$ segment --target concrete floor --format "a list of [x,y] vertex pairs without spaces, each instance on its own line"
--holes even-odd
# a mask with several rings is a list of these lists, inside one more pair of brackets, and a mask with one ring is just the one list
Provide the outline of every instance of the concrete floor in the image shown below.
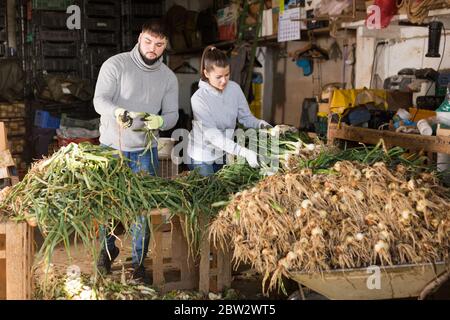
[[[286,295],[277,293],[273,293],[268,297],[262,295],[261,284],[262,277],[253,271],[247,266],[242,266],[237,270],[233,272],[233,279],[231,287],[239,292],[240,296],[247,299],[256,299],[260,300],[273,299],[288,299]],[[88,251],[80,244],[76,247],[73,243],[70,248],[70,259],[64,246],[58,246],[54,252],[52,262],[56,271],[60,274],[65,274],[70,266],[77,266],[82,273],[91,274],[93,266],[93,261]],[[116,243],[120,250],[120,254],[112,266],[112,277],[120,279],[120,275],[122,271],[122,265],[125,270],[128,277],[131,276],[131,249],[131,239],[121,235]],[[163,251],[165,260],[170,260],[171,255],[170,244],[170,232],[165,232],[163,239]],[[167,281],[175,281],[181,275],[175,270],[168,270],[165,274]],[[146,267],[148,279],[151,283],[151,260],[148,255],[144,263]],[[43,241],[42,237],[36,228],[35,240],[39,248]],[[289,294],[293,293],[297,288],[295,284],[290,286]],[[36,276],[39,278],[43,275],[42,270],[38,269]]]
[[[262,277],[252,270],[247,266],[240,266],[238,270],[233,270],[233,279],[231,287],[239,292],[240,296],[245,299],[262,300],[287,300],[289,297],[294,300],[300,299],[298,292],[298,285],[294,281],[287,279],[284,282],[287,294],[272,292],[269,297],[263,296],[261,288]],[[78,266],[83,273],[91,274],[93,262],[89,254],[80,243],[77,248],[72,244],[70,251],[70,260],[68,257],[66,250],[60,246],[55,250],[52,262],[58,272],[62,274],[66,273],[68,267],[74,265]],[[122,237],[115,243],[121,250],[120,254],[112,266],[112,277],[120,278],[123,267],[129,276],[131,273],[131,239]],[[450,300],[450,281],[447,281],[436,293],[429,297],[431,299],[441,299]],[[163,239],[164,244],[163,249],[165,260],[169,260],[171,255],[170,246],[170,232],[165,232]],[[326,298],[316,293],[306,289],[305,293],[307,300],[324,300]],[[147,257],[144,262],[149,278],[151,282],[151,259]],[[174,281],[179,276],[179,273],[170,271],[164,274],[169,282],[172,276]],[[36,233],[35,237],[38,248],[42,243],[42,237],[36,228]],[[36,276],[41,276],[41,273]]]

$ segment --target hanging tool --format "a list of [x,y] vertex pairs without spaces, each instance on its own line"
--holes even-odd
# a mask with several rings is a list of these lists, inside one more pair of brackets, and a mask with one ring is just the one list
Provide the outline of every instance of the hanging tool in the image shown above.
[[441,33],[443,27],[443,23],[439,21],[434,21],[429,24],[429,32],[428,47],[428,51],[426,55],[426,57],[438,58],[442,56],[440,54],[439,52]]

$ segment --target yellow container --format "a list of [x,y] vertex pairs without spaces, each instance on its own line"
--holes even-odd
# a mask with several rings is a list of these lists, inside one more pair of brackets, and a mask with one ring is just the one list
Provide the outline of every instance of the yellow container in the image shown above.
[[250,105],[250,109],[253,115],[258,118],[261,118],[262,110],[262,106],[261,102],[257,101],[254,100]]
[[254,83],[252,83],[252,87],[254,98],[254,100],[261,101],[262,99],[262,84]]

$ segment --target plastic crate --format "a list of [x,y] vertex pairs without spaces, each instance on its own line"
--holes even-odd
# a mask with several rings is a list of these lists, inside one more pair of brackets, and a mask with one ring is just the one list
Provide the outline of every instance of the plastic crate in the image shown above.
[[88,18],[86,21],[86,29],[88,30],[109,31],[119,31],[120,29],[120,20],[116,18]]
[[145,15],[156,16],[163,15],[163,7],[161,3],[138,3],[140,4],[135,3],[137,4],[132,4],[131,11],[133,15]]
[[87,16],[92,17],[116,17],[120,15],[120,8],[118,5],[112,4],[104,4],[92,3],[87,6],[86,11]]
[[92,144],[97,145],[99,144],[99,139],[97,138],[70,138],[72,139],[67,138],[63,138],[59,136],[57,137],[58,143],[58,147],[61,147],[66,146],[71,143],[73,143],[77,144],[83,142],[88,142]]
[[60,123],[61,127],[65,127],[69,128],[72,127],[83,128],[89,130],[98,130],[100,125],[100,118],[88,119],[81,119],[73,118],[66,115],[68,114],[62,114]]
[[324,137],[327,135],[328,123],[328,118],[326,117],[317,117],[318,121],[314,123],[315,130],[316,134],[322,137]]
[[58,31],[50,30],[43,30],[41,29],[38,34],[38,39],[41,40],[45,41],[66,42],[71,42],[78,41],[80,38],[79,34],[77,31],[65,30]]
[[72,0],[32,0],[32,8],[36,10],[59,10],[66,11],[67,7],[68,7],[73,4],[76,4],[76,1]]
[[142,26],[144,23],[156,21],[160,21],[162,19],[154,18],[150,18],[152,19],[146,18],[133,17],[130,21],[130,27],[131,31],[139,31],[139,33],[142,29]]
[[87,32],[86,38],[86,42],[89,44],[106,44],[108,45],[119,44],[119,34],[117,33],[103,33]]
[[158,161],[159,163],[157,172],[157,176],[164,178],[173,178],[179,174],[179,167],[177,164],[173,163],[171,159],[166,157],[160,157]]
[[67,20],[69,16],[65,11],[63,12],[40,11],[38,11],[33,15],[33,19],[34,23],[42,27],[53,28],[66,29],[67,27]]
[[96,65],[100,65],[110,57],[118,53],[118,49],[117,51],[116,48],[106,47],[101,47],[97,48],[89,48],[90,62],[91,64]]
[[445,89],[450,82],[450,71],[446,71],[444,72],[440,72],[438,79],[438,83],[439,87],[445,87]]
[[42,61],[42,65],[41,66],[42,70],[53,71],[76,71],[80,68],[80,63],[78,59],[53,58],[45,59],[45,57]]
[[61,44],[47,43],[42,43],[42,55],[45,57],[76,57],[78,52],[77,51],[77,47],[76,43],[65,43]]
[[55,129],[59,128],[60,124],[60,119],[56,117],[51,116],[49,112],[42,110],[36,110],[35,115],[34,124],[36,127],[43,128],[51,128]]

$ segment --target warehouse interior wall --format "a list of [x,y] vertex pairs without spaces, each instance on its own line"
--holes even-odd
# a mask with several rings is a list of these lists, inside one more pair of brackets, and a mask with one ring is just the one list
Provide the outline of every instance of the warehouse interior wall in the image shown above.
[[[371,82],[372,66],[375,65],[374,76],[372,82],[372,86],[381,89],[385,78],[395,75],[401,70],[405,68],[432,68],[437,70],[440,64],[440,70],[450,68],[450,23],[445,23],[446,32],[444,41],[444,32],[442,32],[440,44],[440,51],[442,59],[442,63],[440,58],[429,58],[425,57],[428,50],[428,27],[423,27],[401,26],[392,25],[378,32],[370,32],[363,27],[359,27],[357,33],[357,41],[358,45],[357,54],[356,83],[357,87],[369,87]],[[387,41],[387,45],[380,45],[377,51],[377,56],[374,60],[376,44],[382,41]],[[444,51],[444,43],[445,45],[445,54]]]
[[[275,62],[274,63],[272,110],[272,121],[278,124],[286,124],[298,127],[300,123],[302,102],[306,98],[312,98],[316,94],[320,93],[319,78],[322,87],[327,84],[332,83],[341,83],[343,75],[343,67],[344,59],[330,60],[322,62],[319,69],[317,61],[314,65],[313,74],[309,76],[304,76],[302,69],[298,67],[292,57],[288,57],[290,52],[291,54],[307,45],[309,41],[292,41],[281,46],[274,55]],[[343,53],[344,40],[349,48],[357,41],[355,36],[335,39],[330,37],[317,38],[316,44],[327,51],[336,40]],[[351,66],[346,66],[345,75],[346,88],[351,88]]]

